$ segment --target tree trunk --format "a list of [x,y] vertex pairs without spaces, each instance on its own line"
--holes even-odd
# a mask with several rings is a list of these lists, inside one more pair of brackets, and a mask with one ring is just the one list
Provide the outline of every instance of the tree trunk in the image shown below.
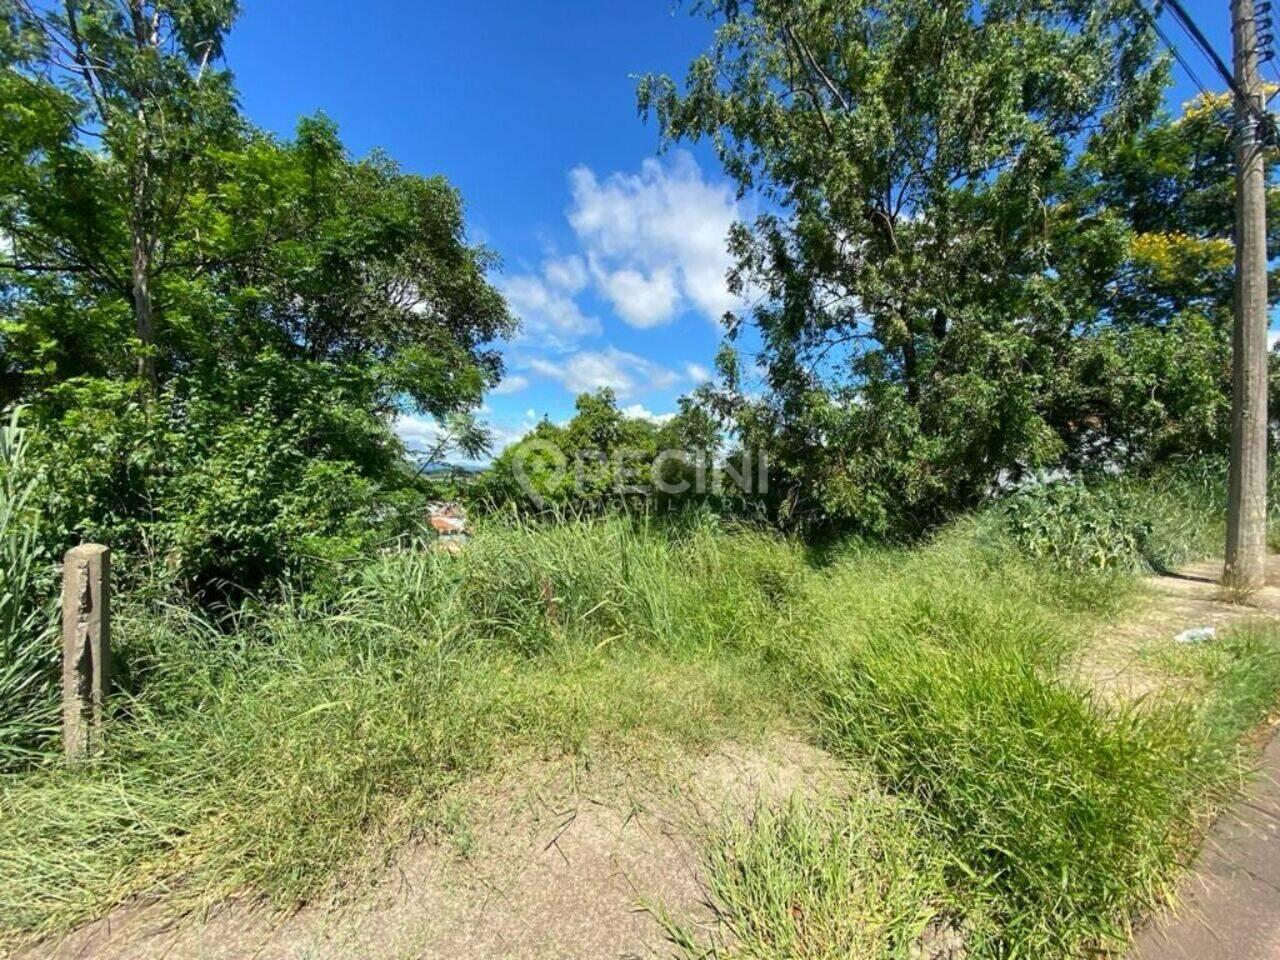
[[136,214],[131,220],[132,247],[131,280],[136,335],[140,344],[140,352],[137,363],[137,374],[148,386],[153,396],[157,387],[157,376],[154,347],[153,301],[150,289],[151,245],[149,233],[144,224],[138,222]]
[[[137,376],[146,383],[151,396],[155,396],[158,384],[154,346],[155,338],[153,311],[154,307],[150,284],[154,238],[154,227],[150,208],[151,194],[151,159],[147,112],[144,106],[146,92],[141,89],[134,94],[137,98],[134,168],[132,174],[129,225],[131,236],[131,285],[135,322],[135,331],[140,347],[137,368]],[[148,22],[141,0],[131,0],[130,7],[135,42],[140,52],[156,46],[158,40],[154,27]]]
[[903,374],[908,402],[913,407],[918,406],[920,401],[919,369],[916,345],[912,331],[908,327],[907,336],[902,348],[903,358]]

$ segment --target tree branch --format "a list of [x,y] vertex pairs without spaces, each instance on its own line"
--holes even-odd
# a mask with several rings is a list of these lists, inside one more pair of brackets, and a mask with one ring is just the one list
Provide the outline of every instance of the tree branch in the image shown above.
[[18,272],[45,273],[96,273],[93,267],[84,264],[30,263],[11,261],[0,261],[0,269],[6,269]]
[[[808,82],[801,85],[800,89],[808,95],[814,106],[829,143],[835,145],[835,139],[833,130],[826,115],[822,100],[807,73],[801,69],[801,72]],[[797,52],[803,59],[802,49],[790,25],[784,25],[782,29],[788,45],[788,65],[792,64],[789,49],[793,44],[796,48]]]
[[816,73],[830,93],[840,106],[845,113],[853,112],[851,105],[832,80],[823,70],[810,50],[795,34],[792,28],[788,26],[784,28],[792,41],[800,52],[806,59],[810,68]]
[[105,94],[100,88],[95,68],[91,66],[87,46],[79,29],[75,0],[66,0],[64,7],[74,49],[73,55],[98,110],[99,115],[105,124],[107,117],[105,101]]

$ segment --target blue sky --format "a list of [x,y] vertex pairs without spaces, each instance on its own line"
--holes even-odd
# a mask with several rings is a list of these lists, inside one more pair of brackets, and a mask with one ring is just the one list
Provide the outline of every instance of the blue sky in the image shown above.
[[[413,0],[245,0],[227,51],[247,115],[260,125],[288,136],[300,116],[322,110],[337,122],[348,148],[358,156],[380,146],[412,173],[443,174],[463,192],[471,236],[497,250],[504,263],[495,279],[525,323],[520,339],[507,347],[508,380],[487,399],[484,413],[501,445],[545,414],[558,421],[571,415],[575,393],[607,383],[615,388],[622,406],[661,416],[707,372],[720,339],[716,318],[733,303],[724,286],[724,231],[735,217],[751,215],[750,201],[739,202],[708,148],[698,147],[658,155],[657,131],[636,115],[633,74],[657,70],[682,77],[689,61],[710,42],[711,23],[670,0],[567,0],[460,2]],[[1188,7],[1225,59],[1229,55],[1228,0],[1190,0]],[[1167,16],[1161,22],[1208,87],[1220,90],[1211,69]],[[1176,105],[1196,92],[1186,73],[1177,67],[1169,103]],[[400,429],[411,445],[422,443],[432,426],[409,417]]]

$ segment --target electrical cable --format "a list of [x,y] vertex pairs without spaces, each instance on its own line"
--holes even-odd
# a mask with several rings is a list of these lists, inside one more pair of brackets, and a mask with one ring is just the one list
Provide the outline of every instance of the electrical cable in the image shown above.
[[[1264,140],[1274,141],[1277,137],[1276,119],[1267,109],[1259,107],[1253,98],[1246,96],[1236,82],[1234,76],[1180,0],[1156,0],[1169,10],[1184,32],[1199,49],[1227,85],[1234,97],[1234,104],[1242,104],[1257,123]],[[1140,5],[1158,35],[1202,92],[1204,88],[1190,66],[1158,24],[1157,19],[1139,0]],[[1239,126],[1238,116],[1232,126]],[[1264,4],[1265,9],[1270,10],[1269,5]]]

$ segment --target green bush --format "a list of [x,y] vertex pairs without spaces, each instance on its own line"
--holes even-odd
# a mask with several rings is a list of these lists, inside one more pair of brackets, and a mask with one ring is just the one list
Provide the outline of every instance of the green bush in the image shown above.
[[1168,569],[1221,548],[1226,480],[1224,465],[1212,460],[1202,463],[1167,467],[1148,477],[1112,477],[1093,482],[1068,480],[1041,484],[1024,489],[1009,498],[1004,507],[1008,530],[1015,544],[1033,558],[1048,561],[1064,571]]
[[507,447],[467,493],[472,502],[484,509],[506,506],[532,513],[600,513],[617,508],[664,513],[682,512],[694,507],[712,507],[725,511],[742,508],[735,484],[713,463],[721,441],[719,429],[704,410],[682,399],[680,411],[662,425],[620,411],[612,388],[578,395],[575,416],[561,426],[544,419],[518,442]]
[[353,386],[315,371],[263,360],[262,368],[216,387],[193,380],[178,380],[153,402],[139,401],[133,387],[94,379],[62,386],[58,406],[44,410],[38,440],[32,450],[48,479],[46,539],[58,550],[81,540],[110,544],[125,578],[161,577],[203,600],[237,599],[310,573],[309,560],[349,558],[366,554],[382,535],[389,502],[406,511],[422,501],[412,496],[412,478],[399,469],[402,448],[384,420],[350,401]]
[[1070,570],[1090,569],[1135,569],[1142,563],[1144,546],[1150,534],[1150,525],[1145,519],[1128,515],[1119,499],[1109,490],[1089,487],[1080,482],[1062,482],[1036,486],[1012,498],[1008,505],[1009,527],[1016,542],[1031,556]]

